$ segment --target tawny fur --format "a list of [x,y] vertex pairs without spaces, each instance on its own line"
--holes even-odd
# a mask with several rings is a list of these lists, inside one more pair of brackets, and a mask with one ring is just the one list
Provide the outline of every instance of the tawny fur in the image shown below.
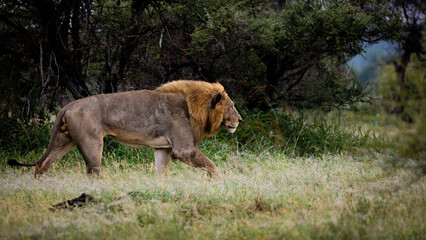
[[233,133],[242,119],[234,106],[233,102],[225,92],[223,86],[218,83],[213,84],[205,82],[181,80],[167,83],[153,91],[144,90],[92,96],[69,103],[59,113],[53,127],[50,143],[42,158],[32,164],[24,164],[11,159],[7,163],[13,166],[36,166],[35,176],[40,176],[44,173],[75,145],[82,154],[86,164],[88,175],[99,175],[101,165],[103,138],[107,135],[121,143],[128,146],[138,146],[153,147],[155,151],[156,176],[162,176],[166,173],[171,156],[191,166],[206,170],[210,176],[218,176],[218,171],[214,163],[199,151],[199,147],[204,137],[213,135],[218,132],[221,125],[225,127],[229,132]]
[[[201,139],[206,136],[214,136],[219,130],[222,122],[225,109],[223,103],[229,98],[225,91],[223,86],[219,83],[211,83],[199,81],[180,80],[167,83],[157,88],[156,91],[168,93],[179,93],[185,96],[191,118],[191,123],[197,137]],[[219,93],[223,96],[214,109],[211,108],[211,100]]]

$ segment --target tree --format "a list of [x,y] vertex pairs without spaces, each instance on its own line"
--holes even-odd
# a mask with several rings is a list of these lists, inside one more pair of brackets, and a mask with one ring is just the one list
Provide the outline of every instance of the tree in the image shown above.
[[244,0],[180,1],[141,0],[117,1],[110,0],[100,1],[86,0],[82,1],[38,0],[23,1],[13,0],[0,4],[0,37],[1,116],[16,115],[26,109],[24,116],[31,117],[38,109],[54,108],[65,89],[75,99],[95,94],[154,87],[164,82],[176,79],[199,79],[211,82],[220,81],[233,97],[247,103],[248,107],[262,109],[279,106],[283,101],[309,107],[323,105],[339,107],[363,100],[363,87],[345,66],[347,60],[363,51],[363,41],[373,43],[382,40],[394,39],[401,20],[387,2],[378,0],[354,1],[347,0],[277,1]]
[[[349,59],[363,51],[363,43],[367,41],[373,43],[386,39],[394,39],[398,27],[399,21],[392,12],[383,7],[385,3],[371,5],[369,10],[363,9],[360,5],[346,1],[285,1],[279,4],[248,1],[225,5],[219,4],[219,8],[204,8],[206,19],[198,26],[194,35],[194,48],[204,61],[200,61],[206,76],[215,76],[216,80],[224,77],[232,79],[232,84],[236,84],[235,79],[243,79],[238,85],[238,89],[244,89],[250,106],[273,107],[283,101],[298,102],[308,105],[342,105],[361,99],[362,86],[353,81],[348,83],[347,79],[357,80],[350,75],[346,76],[341,68]],[[311,95],[321,96],[312,100]]]
[[411,123],[413,120],[411,115],[404,111],[405,106],[402,104],[408,96],[404,96],[406,92],[415,87],[406,82],[406,73],[410,59],[413,54],[422,61],[425,61],[426,48],[423,46],[424,42],[424,37],[426,14],[425,16],[426,2],[419,0],[414,0],[406,1],[398,0],[393,3],[392,7],[395,12],[400,12],[403,24],[401,33],[397,40],[400,49],[401,57],[397,60],[393,60],[393,64],[397,75],[397,82],[400,89],[399,93],[396,97],[398,102],[399,107],[396,109],[396,113],[401,114],[404,120]]
[[[1,37],[1,57],[2,65],[10,65],[2,73],[2,81],[4,96],[11,97],[7,91],[14,91],[18,92],[17,98],[24,96],[30,101],[35,101],[31,95],[36,95],[36,98],[55,97],[59,88],[66,88],[75,98],[79,98],[91,95],[91,91],[87,87],[82,71],[83,67],[83,50],[85,46],[81,43],[82,22],[90,16],[90,1],[68,1],[38,0],[36,1],[9,1],[2,3],[0,15]],[[11,99],[1,99],[6,103]],[[18,89],[21,85],[26,89]],[[32,111],[29,107],[27,115]]]

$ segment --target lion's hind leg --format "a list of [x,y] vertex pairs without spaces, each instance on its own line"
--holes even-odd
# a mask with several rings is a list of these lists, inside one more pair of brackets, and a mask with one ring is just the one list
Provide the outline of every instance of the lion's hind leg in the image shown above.
[[36,165],[35,170],[35,176],[38,177],[42,175],[44,173],[52,166],[57,162],[68,152],[75,146],[75,144],[71,138],[70,137],[70,136],[62,132],[58,132],[58,133],[55,138],[50,144],[52,144],[52,148],[49,154],[44,161]]
[[101,164],[102,151],[103,145],[103,138],[105,135],[100,118],[96,114],[98,113],[95,111],[91,111],[89,107],[84,105],[87,109],[80,106],[79,108],[68,110],[66,117],[67,129],[71,137],[76,144],[79,151],[83,156],[86,165],[87,175],[99,176]]
[[90,138],[88,137],[77,143],[77,146],[80,152],[83,156],[86,166],[87,174],[90,176],[99,176],[100,171],[102,154],[103,142],[103,137],[95,138]]

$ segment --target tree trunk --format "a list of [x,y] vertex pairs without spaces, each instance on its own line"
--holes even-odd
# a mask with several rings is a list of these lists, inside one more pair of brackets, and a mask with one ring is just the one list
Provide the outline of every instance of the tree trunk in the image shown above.
[[[91,94],[82,76],[80,32],[80,1],[62,1],[59,6],[55,5],[55,1],[49,0],[44,1],[35,1],[35,5],[37,8],[40,15],[41,23],[47,31],[44,32],[48,43],[44,45],[49,47],[46,52],[52,52],[55,56],[58,67],[59,84],[69,90],[75,99],[90,96]],[[69,22],[63,22],[69,20],[69,13],[66,12],[71,6],[73,10],[72,19],[72,27],[71,31],[72,47],[68,42],[68,29]],[[65,20],[60,20],[63,15]],[[67,4],[71,4],[68,6],[63,6]],[[67,26],[62,28],[61,26]]]

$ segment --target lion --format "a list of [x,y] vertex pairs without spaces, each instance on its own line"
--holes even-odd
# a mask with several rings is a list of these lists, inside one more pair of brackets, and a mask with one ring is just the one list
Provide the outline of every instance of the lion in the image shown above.
[[221,84],[186,80],[180,80],[167,83],[154,90],[143,90],[97,95],[73,101],[61,109],[54,122],[49,144],[43,156],[36,162],[29,164],[20,163],[12,159],[7,162],[12,166],[35,166],[35,176],[39,177],[75,146],[83,156],[86,166],[87,174],[99,176],[100,171],[103,143],[103,137],[109,136],[123,145],[134,147],[154,147],[155,168],[156,176],[161,177],[167,175],[168,165],[172,157],[196,168],[203,169],[212,177],[218,177],[218,171],[216,165],[208,158],[199,151],[199,147],[205,137],[215,135],[219,131],[221,126],[225,127],[229,132],[234,133],[242,119],[235,107],[234,103],[229,97]]

